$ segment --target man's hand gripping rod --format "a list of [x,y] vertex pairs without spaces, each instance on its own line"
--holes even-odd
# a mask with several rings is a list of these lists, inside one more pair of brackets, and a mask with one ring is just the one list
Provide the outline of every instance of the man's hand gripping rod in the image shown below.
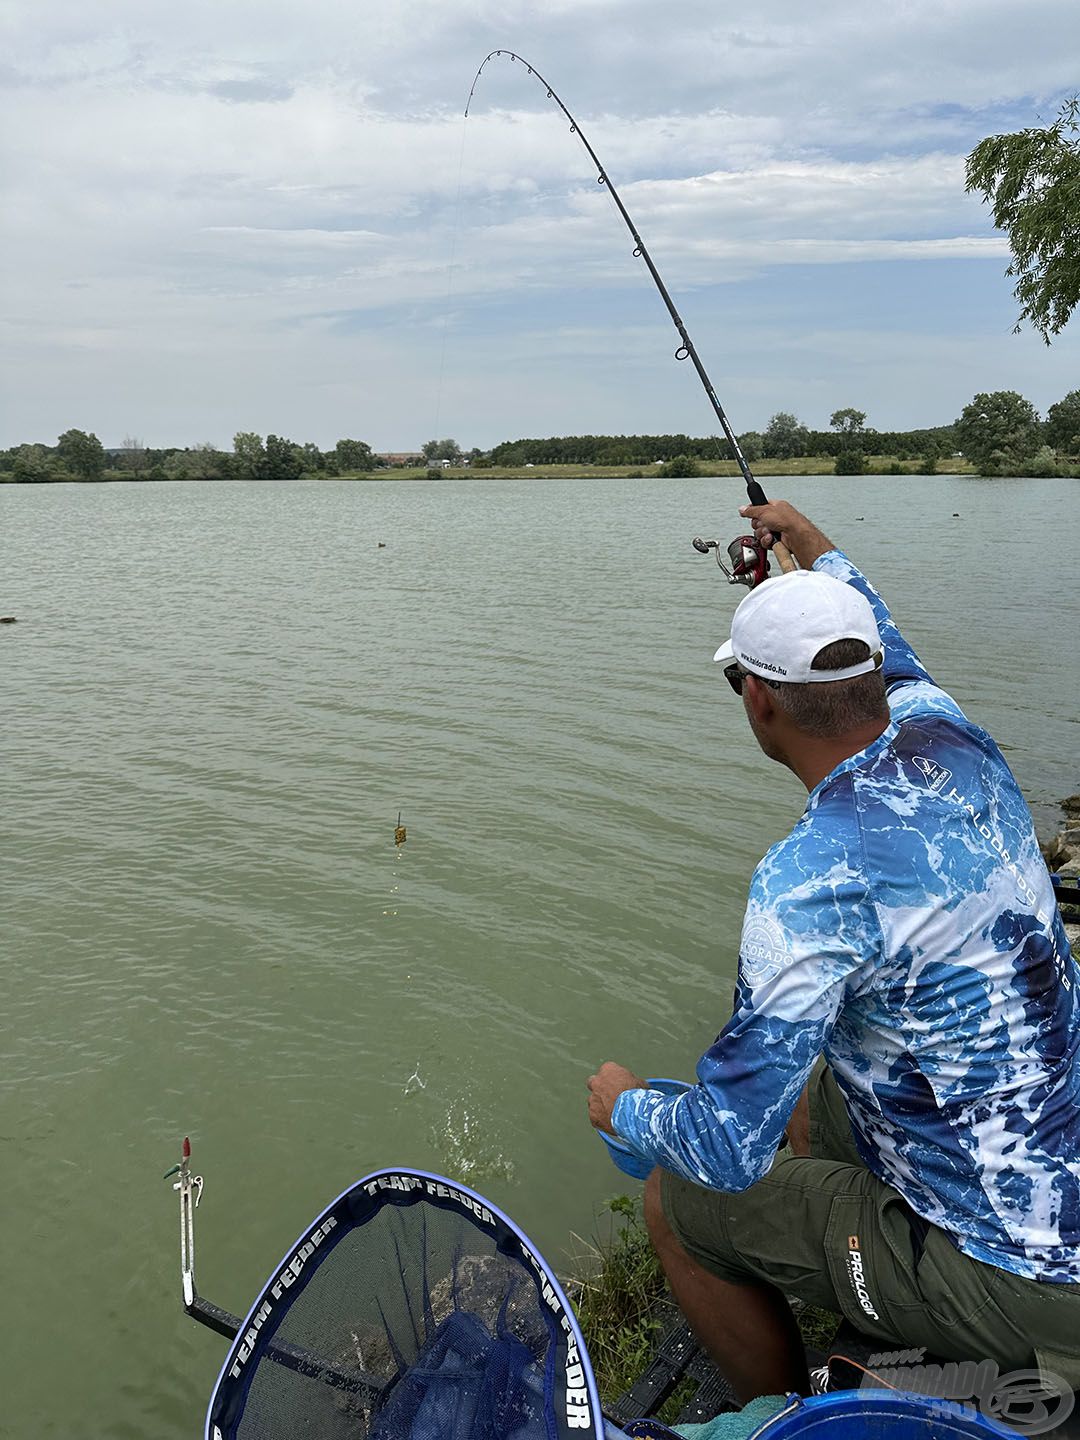
[[[787,547],[781,541],[779,535],[773,532],[773,543],[770,548],[775,555],[782,572],[788,573],[798,568],[794,559]],[[749,465],[744,465],[744,474],[748,496],[751,504],[755,506],[768,504],[768,500],[759,482],[749,472]]]
[[[706,554],[713,549],[717,563],[732,584],[742,584],[751,589],[767,578],[769,572],[768,561],[769,548],[775,553],[782,572],[791,572],[797,568],[795,560],[776,532],[772,532],[773,544],[768,548],[754,535],[739,536],[727,546],[730,568],[722,559],[720,542],[713,540],[706,541],[696,536],[691,543],[699,553]],[[746,485],[753,506],[768,504],[761,486],[754,478]]]

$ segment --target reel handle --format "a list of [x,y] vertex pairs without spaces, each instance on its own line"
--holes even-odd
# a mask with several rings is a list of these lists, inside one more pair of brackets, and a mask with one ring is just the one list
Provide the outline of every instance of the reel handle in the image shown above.
[[[789,573],[798,568],[789,550],[781,541],[779,536],[776,532],[772,532],[773,538],[772,552],[775,556],[782,572]],[[747,480],[747,493],[751,504],[756,506],[768,504],[768,500],[759,482],[755,479]]]

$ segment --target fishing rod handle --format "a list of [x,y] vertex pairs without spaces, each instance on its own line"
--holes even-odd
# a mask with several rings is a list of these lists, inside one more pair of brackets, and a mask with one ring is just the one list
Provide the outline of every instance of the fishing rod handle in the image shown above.
[[[776,558],[782,572],[791,573],[798,568],[793,557],[788,549],[782,542],[777,532],[772,532],[773,542],[771,549]],[[749,478],[746,483],[747,493],[751,504],[756,506],[768,504],[768,500],[759,482],[753,478]]]
[[776,557],[782,572],[790,573],[799,568],[792,554],[782,542],[774,540],[771,551]]

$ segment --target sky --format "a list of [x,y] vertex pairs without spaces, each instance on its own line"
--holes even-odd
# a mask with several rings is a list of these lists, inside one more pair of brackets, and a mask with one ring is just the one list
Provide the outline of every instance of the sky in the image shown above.
[[608,170],[673,296],[735,430],[761,429],[778,409],[824,429],[833,410],[854,405],[878,430],[950,423],[978,390],[1018,389],[1042,411],[1080,383],[1080,316],[1049,348],[1028,328],[1017,336],[1006,241],[963,182],[965,154],[985,135],[1050,121],[1080,83],[1080,7],[1075,0],[678,0],[265,0],[188,0],[181,6],[134,0],[6,0],[0,10],[1,445],[49,442],[71,426],[96,433],[107,447],[134,436],[149,446],[230,445],[238,430],[330,445],[346,435],[383,450],[409,450],[436,436],[486,448],[506,438],[578,433],[715,433],[716,420],[690,365],[674,362],[678,338],[611,199],[543,84],[503,56],[483,69],[467,121],[463,106],[483,56],[500,47],[521,53],[561,95]]

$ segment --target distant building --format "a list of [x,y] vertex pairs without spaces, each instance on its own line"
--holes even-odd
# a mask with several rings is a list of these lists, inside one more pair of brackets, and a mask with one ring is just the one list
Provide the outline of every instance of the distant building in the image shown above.
[[423,455],[418,452],[388,452],[376,454],[376,458],[387,466],[394,467],[417,467],[422,466],[426,463]]

